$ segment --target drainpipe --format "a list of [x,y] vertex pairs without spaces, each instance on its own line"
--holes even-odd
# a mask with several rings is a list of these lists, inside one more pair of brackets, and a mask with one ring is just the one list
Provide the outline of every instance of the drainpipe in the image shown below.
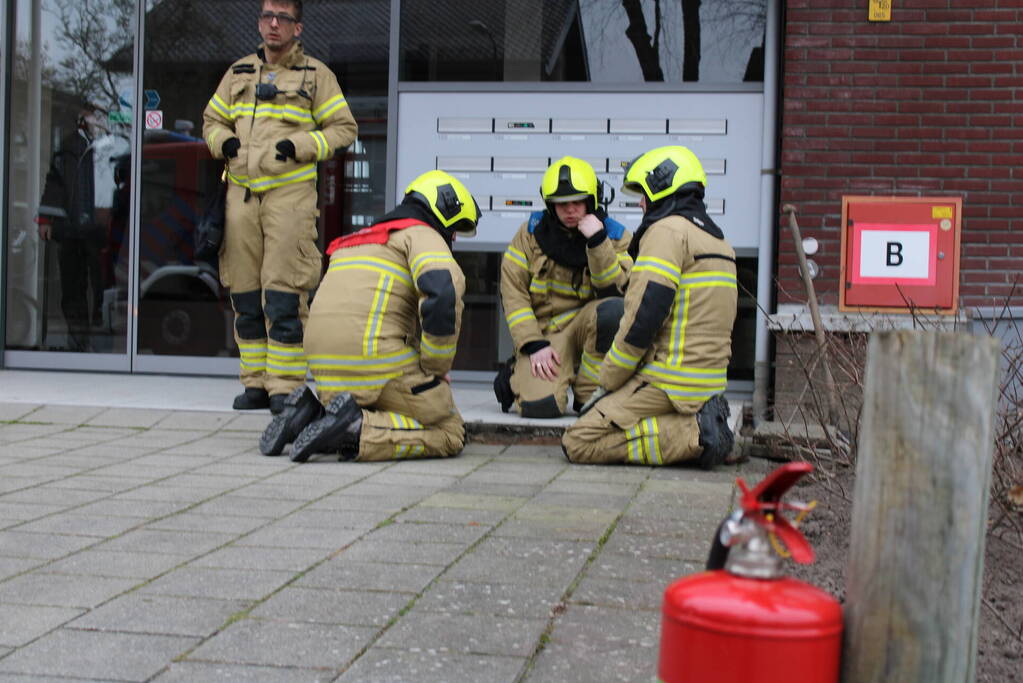
[[765,33],[763,121],[760,204],[761,211],[759,237],[753,404],[753,418],[755,423],[766,419],[767,411],[768,388],[770,380],[769,332],[767,324],[767,313],[773,311],[773,268],[775,256],[775,222],[776,213],[774,203],[777,172],[776,168],[777,124],[777,105],[780,86],[778,68],[781,46],[780,42],[781,0],[768,0]]

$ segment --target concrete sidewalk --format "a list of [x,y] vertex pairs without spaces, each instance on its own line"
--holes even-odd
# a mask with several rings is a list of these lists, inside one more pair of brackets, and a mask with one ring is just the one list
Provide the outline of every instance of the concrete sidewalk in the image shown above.
[[[675,578],[701,568],[712,532],[732,504],[736,466],[709,473],[685,467],[658,469],[569,465],[556,446],[470,444],[459,458],[377,464],[339,463],[322,459],[302,465],[260,455],[255,445],[269,415],[206,410],[113,407],[95,380],[92,403],[24,402],[9,370],[0,372],[0,681],[49,680],[184,681],[643,681],[655,676],[662,590]],[[756,480],[766,467],[755,462],[742,466],[745,477]],[[132,377],[116,377],[114,383],[130,394]],[[30,373],[38,383],[65,373]]]

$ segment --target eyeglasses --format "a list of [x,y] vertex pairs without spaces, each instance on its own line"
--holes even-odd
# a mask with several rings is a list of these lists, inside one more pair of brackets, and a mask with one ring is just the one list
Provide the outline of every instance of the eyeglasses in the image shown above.
[[259,20],[268,24],[272,23],[275,18],[279,25],[291,25],[297,23],[296,18],[285,13],[277,13],[269,11],[264,11],[259,16]]

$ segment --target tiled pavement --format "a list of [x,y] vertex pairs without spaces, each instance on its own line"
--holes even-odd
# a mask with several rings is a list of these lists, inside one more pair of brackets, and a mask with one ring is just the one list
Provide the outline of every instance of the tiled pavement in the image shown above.
[[[673,579],[701,567],[714,528],[732,504],[735,466],[708,473],[689,468],[652,469],[569,465],[557,446],[470,444],[459,458],[377,464],[339,463],[322,459],[302,465],[259,455],[256,445],[266,415],[0,402],[0,681],[55,680],[180,681],[650,681],[656,673],[662,591]],[[757,478],[755,462],[742,466],[744,477]]]

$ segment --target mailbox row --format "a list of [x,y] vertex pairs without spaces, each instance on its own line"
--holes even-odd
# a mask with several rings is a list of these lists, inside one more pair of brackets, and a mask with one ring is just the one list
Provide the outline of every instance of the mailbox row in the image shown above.
[[[477,199],[484,200],[481,209],[497,212],[522,212],[526,213],[545,209],[544,203],[540,197],[535,197],[515,195],[493,195],[485,198],[481,197]],[[608,212],[613,215],[617,213],[641,213],[641,210],[638,197],[625,196],[618,196],[608,208]],[[723,215],[725,208],[725,199],[713,198],[706,199],[707,213],[713,215]]]
[[[436,168],[450,172],[543,173],[554,159],[547,157],[475,156],[436,156]],[[632,160],[621,158],[603,158],[581,157],[592,165],[597,173],[623,173]],[[706,175],[724,175],[726,171],[726,159],[700,159]]]
[[588,135],[614,134],[619,135],[727,135],[727,119],[651,118],[528,118],[438,117],[437,122],[437,132],[441,134],[543,134]]

